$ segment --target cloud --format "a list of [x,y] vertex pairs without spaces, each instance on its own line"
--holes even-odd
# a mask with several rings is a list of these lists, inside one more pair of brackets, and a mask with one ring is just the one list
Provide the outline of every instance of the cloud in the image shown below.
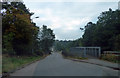
[[109,8],[116,9],[117,7],[117,3],[109,2],[104,3],[104,2],[74,2],[44,2],[43,3],[39,2],[36,2],[32,4],[27,4],[27,5],[30,9],[30,11],[36,13],[30,18],[33,18],[37,16],[41,17],[37,19],[33,19],[33,20],[37,25],[38,26],[42,26],[44,24],[48,26],[48,28],[52,28],[50,29],[54,30],[55,36],[56,34],[56,39],[60,39],[64,40],[65,39],[69,40],[76,39],[82,37],[83,32],[81,30],[80,32],[80,27],[84,27],[87,23],[91,21],[95,23],[97,21],[97,17],[99,16],[101,12],[108,10]]

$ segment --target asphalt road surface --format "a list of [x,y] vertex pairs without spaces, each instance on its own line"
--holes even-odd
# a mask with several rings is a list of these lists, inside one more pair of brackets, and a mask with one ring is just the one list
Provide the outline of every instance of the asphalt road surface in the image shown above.
[[116,70],[114,70],[110,68],[100,66],[92,64],[80,62],[72,61],[73,60],[64,59],[60,53],[55,53],[51,54],[50,56],[48,56],[44,59],[39,61],[24,68],[15,72],[16,73],[10,74],[13,76],[118,76],[118,71]]

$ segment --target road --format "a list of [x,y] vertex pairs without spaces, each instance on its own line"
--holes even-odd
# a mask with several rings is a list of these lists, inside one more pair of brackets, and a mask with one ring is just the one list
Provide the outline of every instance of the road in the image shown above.
[[87,63],[72,61],[73,60],[64,59],[60,53],[55,53],[51,54],[50,56],[48,56],[44,59],[39,61],[24,68],[15,72],[16,73],[10,74],[13,76],[32,76],[30,75],[35,76],[118,76],[118,72],[119,71],[115,70],[109,68],[96,65]]

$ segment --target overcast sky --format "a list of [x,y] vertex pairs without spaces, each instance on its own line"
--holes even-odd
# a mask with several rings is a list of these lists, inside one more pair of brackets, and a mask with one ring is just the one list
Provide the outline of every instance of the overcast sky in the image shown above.
[[91,21],[92,22],[96,23],[97,19],[101,12],[106,11],[108,11],[110,7],[111,8],[114,10],[116,10],[118,7],[118,1],[120,0],[107,0],[109,1],[103,0],[95,0],[87,1],[89,0],[84,0],[84,2],[79,0],[74,0],[76,1],[71,0],[71,1],[66,0],[66,2],[62,0],[55,0],[57,1],[52,0],[51,2],[47,0],[41,1],[43,0],[31,0],[33,1],[24,0],[25,5],[30,9],[30,12],[34,12],[35,14],[31,17],[33,18],[37,16],[39,16],[39,18],[33,20],[37,25],[37,26],[41,27],[42,25],[46,25],[54,31],[56,38],[56,39],[63,40],[74,40],[79,38],[82,37],[82,36],[84,32],[82,31],[80,31],[80,27],[84,27],[87,23]]

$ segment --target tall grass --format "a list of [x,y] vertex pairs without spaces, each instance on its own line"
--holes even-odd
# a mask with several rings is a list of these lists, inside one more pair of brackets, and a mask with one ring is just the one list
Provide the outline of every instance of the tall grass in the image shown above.
[[32,62],[33,61],[37,60],[41,58],[41,56],[7,56],[9,55],[5,56],[7,55],[3,55],[3,59],[2,62],[3,60],[2,65],[2,73],[10,72],[11,70],[15,70],[15,69],[24,65]]
[[120,63],[119,56],[120,58],[119,54],[117,57],[115,54],[102,54],[101,59],[104,60],[105,60],[116,63]]

